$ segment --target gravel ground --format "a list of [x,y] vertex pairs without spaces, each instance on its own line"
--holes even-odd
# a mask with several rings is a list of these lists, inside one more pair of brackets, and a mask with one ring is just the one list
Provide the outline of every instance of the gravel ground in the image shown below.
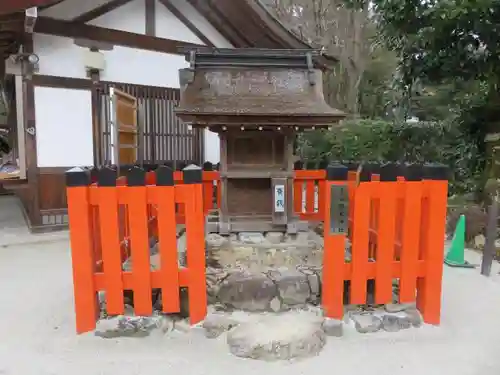
[[[91,334],[76,336],[74,325],[70,255],[68,241],[55,241],[0,247],[0,295],[2,306],[0,317],[0,374],[30,375],[131,374],[153,375],[180,372],[199,375],[215,375],[237,373],[244,375],[260,375],[264,372],[271,372],[275,375],[326,373],[431,375],[449,372],[455,375],[497,375],[500,371],[500,286],[499,265],[495,264],[493,277],[489,279],[479,275],[479,270],[445,268],[442,326],[438,327],[427,326],[396,333],[379,332],[375,334],[362,335],[350,332],[341,338],[329,338],[327,345],[318,357],[290,363],[268,363],[236,358],[229,354],[224,339],[207,340],[200,329],[194,329],[189,333],[174,332],[166,336],[154,335],[144,338],[101,339]],[[479,263],[480,257],[475,252],[467,252],[468,261]]]

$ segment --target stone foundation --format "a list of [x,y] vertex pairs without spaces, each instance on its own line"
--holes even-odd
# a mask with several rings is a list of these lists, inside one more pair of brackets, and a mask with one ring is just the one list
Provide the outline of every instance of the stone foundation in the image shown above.
[[[345,330],[352,330],[365,335],[379,331],[394,332],[422,326],[422,317],[413,304],[401,304],[393,303],[382,306],[374,306],[374,280],[367,281],[367,304],[362,306],[347,305],[349,298],[349,281],[344,282],[345,312],[343,320],[324,318],[320,305],[322,277],[323,243],[320,230],[312,231],[292,236],[274,232],[266,233],[241,233],[229,236],[211,234],[206,237],[207,287],[210,312],[201,326],[191,328],[185,319],[189,314],[186,290],[180,289],[181,313],[168,315],[161,313],[161,291],[153,290],[154,315],[150,317],[134,317],[131,308],[125,316],[109,317],[104,313],[96,334],[104,338],[129,337],[144,337],[153,332],[164,334],[177,331],[189,332],[193,329],[203,329],[207,338],[216,338],[225,334],[230,352],[237,356],[268,361],[306,357],[318,354],[322,349],[328,337],[342,337]],[[179,266],[185,265],[186,243],[185,234],[181,231],[178,237]],[[152,269],[159,269],[158,244],[151,243],[150,260]],[[398,281],[393,284],[393,302],[398,300]],[[345,247],[345,261],[351,260],[350,242]],[[131,270],[133,259],[128,259],[123,265],[124,270]],[[126,304],[133,305],[133,295],[126,292]],[[104,294],[100,292],[101,310],[105,312]]]
[[329,338],[334,340],[346,334],[372,334],[379,331],[394,332],[421,327],[422,317],[412,304],[390,305],[370,310],[354,309],[348,306],[343,320],[324,318],[321,308],[310,306],[279,313],[244,313],[240,311],[222,312],[209,308],[209,313],[202,324],[190,326],[188,321],[172,316],[156,313],[151,317],[138,317],[131,314],[101,320],[94,335],[107,339],[115,339],[121,337],[130,337],[141,338],[152,334],[161,335],[196,334],[199,338],[197,331],[202,330],[207,339],[225,339],[229,352],[235,356],[266,361],[287,360],[314,356],[320,353]]
[[[207,262],[207,288],[210,303],[217,304],[224,309],[235,309],[247,311],[268,311],[277,312],[320,302],[323,253],[323,239],[316,231],[288,235],[278,232],[261,233],[257,232],[242,233],[225,237],[217,234],[209,234],[206,240]],[[350,260],[350,243],[346,247],[346,258]]]

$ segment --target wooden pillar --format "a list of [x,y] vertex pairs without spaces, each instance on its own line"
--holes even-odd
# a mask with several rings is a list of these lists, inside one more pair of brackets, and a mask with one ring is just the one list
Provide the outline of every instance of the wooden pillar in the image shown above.
[[[25,128],[26,132],[25,136],[26,156],[26,175],[28,183],[28,196],[27,213],[32,227],[41,225],[42,221],[40,212],[39,175],[37,164],[36,126],[35,109],[35,102],[34,85],[31,79],[23,75],[24,114]],[[25,34],[23,46],[23,53],[34,53],[33,46],[33,38],[32,34]]]
[[230,228],[228,213],[227,186],[228,181],[226,176],[227,170],[227,146],[228,138],[226,132],[220,132],[220,167],[221,181],[220,185],[221,193],[221,202],[219,222],[219,232],[222,234],[229,234]]

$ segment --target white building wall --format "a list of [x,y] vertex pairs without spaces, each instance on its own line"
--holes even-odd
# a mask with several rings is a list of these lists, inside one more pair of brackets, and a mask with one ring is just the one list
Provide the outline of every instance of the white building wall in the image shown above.
[[[140,34],[145,34],[145,0],[135,0],[126,4],[87,23],[89,25],[90,25],[124,31]],[[91,2],[96,0],[91,0]]]
[[[67,130],[59,128],[72,121],[75,113],[81,114],[86,111],[87,115],[81,116],[77,125],[80,137],[87,139],[92,136],[91,110],[86,97],[81,90],[76,94],[68,94],[73,100],[65,99],[68,89],[45,89],[37,88],[34,101],[54,107],[52,115],[49,109],[40,109],[37,113],[38,166],[67,166],[70,159],[81,164],[85,160],[89,166],[93,162],[92,149],[82,145],[78,137],[68,137],[65,141],[65,150],[72,150],[74,155],[70,158],[64,153],[56,152],[61,146],[52,147]],[[188,66],[183,56],[136,49],[116,45],[112,51],[103,51],[106,66],[101,75],[101,80],[151,86],[179,88],[178,70]],[[57,76],[87,79],[82,59],[84,49],[75,45],[72,39],[36,33],[34,37],[34,51],[39,57],[39,74]],[[145,34],[145,0],[135,0],[87,23],[96,26],[141,34]],[[156,2],[156,28],[158,37],[194,43],[203,44],[187,27],[161,4]],[[219,48],[232,48],[231,44],[185,0],[173,0],[173,5]],[[108,2],[104,0],[66,0],[40,13],[44,16],[68,20]],[[218,134],[205,130],[205,160],[215,163],[220,162],[220,144]],[[56,114],[64,121],[52,121],[52,116]],[[55,107],[54,103],[61,102],[65,104]],[[44,124],[50,120],[53,124]],[[85,120],[87,125],[82,125]]]
[[91,92],[87,90],[81,90],[35,87],[35,111],[37,130],[36,137],[38,167],[58,167],[87,166],[93,165],[93,148],[92,125]]

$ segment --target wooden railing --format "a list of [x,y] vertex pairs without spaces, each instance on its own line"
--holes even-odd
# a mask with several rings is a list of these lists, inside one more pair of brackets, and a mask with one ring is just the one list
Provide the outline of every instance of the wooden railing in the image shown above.
[[[111,315],[124,314],[124,290],[132,290],[134,294],[134,310],[137,315],[152,315],[152,301],[151,290],[156,287],[162,290],[163,312],[180,312],[179,287],[187,287],[189,291],[189,310],[191,323],[196,323],[205,317],[207,307],[205,277],[204,224],[202,169],[183,170],[182,184],[175,184],[176,177],[169,167],[160,167],[154,172],[147,173],[141,168],[131,168],[125,177],[118,178],[116,171],[106,167],[96,173],[96,183],[91,182],[90,171],[74,170],[67,172],[66,177],[74,285],[76,323],[77,333],[87,332],[95,328],[98,311],[97,291],[105,291],[107,311]],[[176,228],[179,216],[186,223],[188,269],[178,266]],[[150,267],[150,239],[157,237],[160,257],[160,269],[152,271]],[[128,256],[132,257],[133,263],[132,272],[123,272],[123,262]],[[182,206],[182,215],[176,214],[176,205]]]
[[[343,314],[344,281],[350,281],[350,304],[365,304],[367,300],[367,280],[371,279],[375,280],[375,303],[380,304],[390,303],[392,299],[392,279],[400,279],[400,289],[399,302],[406,303],[415,301],[426,323],[439,324],[441,304],[441,286],[444,251],[444,239],[447,201],[447,187],[446,168],[438,165],[412,166],[403,171],[400,166],[387,165],[369,178],[361,178],[361,182],[349,193],[350,201],[348,212],[352,209],[351,225],[348,233],[336,233],[331,231],[330,194],[325,194],[324,208],[325,216],[323,278],[322,301],[326,316],[340,319]],[[334,179],[326,181],[324,188],[328,191],[333,185],[351,187],[346,166],[337,165]],[[352,262],[345,262],[345,244],[348,236],[352,244]]]

